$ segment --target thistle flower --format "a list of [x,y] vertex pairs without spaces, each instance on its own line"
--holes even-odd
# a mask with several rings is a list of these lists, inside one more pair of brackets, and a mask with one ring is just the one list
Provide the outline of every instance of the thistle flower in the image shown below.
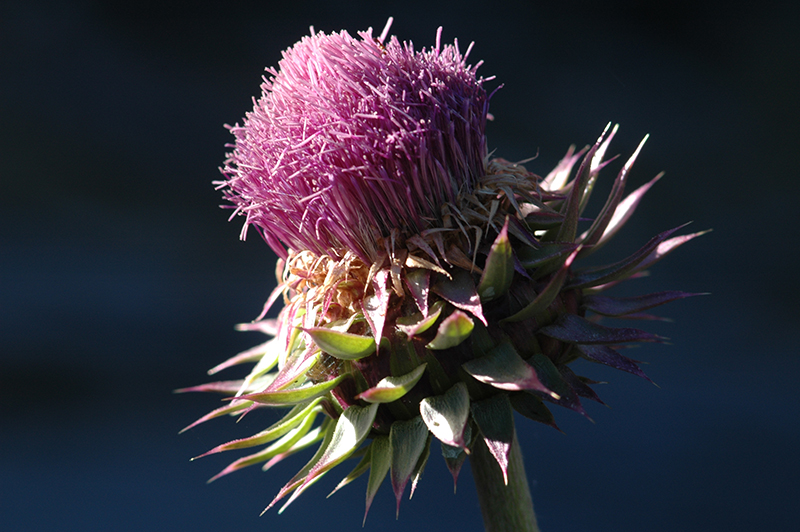
[[[645,310],[693,294],[671,291],[626,298],[607,297],[603,292],[625,279],[638,276],[677,247],[702,233],[673,236],[680,228],[660,232],[634,254],[606,267],[578,269],[578,260],[600,249],[624,224],[659,176],[625,196],[626,181],[645,140],[621,168],[604,205],[591,221],[582,217],[616,128],[606,129],[593,146],[576,152],[573,147],[544,179],[517,164],[488,156],[484,132],[489,100],[483,82],[456,43],[442,46],[440,28],[434,48],[419,50],[388,36],[389,23],[381,36],[313,33],[285,52],[262,86],[263,93],[242,126],[231,127],[236,140],[218,184],[247,227],[254,226],[280,257],[277,286],[258,319],[240,329],[261,331],[273,338],[211,369],[212,374],[237,364],[256,363],[244,380],[218,382],[186,389],[229,394],[227,403],[189,426],[226,414],[241,415],[263,407],[286,408],[284,417],[257,434],[218,446],[207,453],[266,446],[230,464],[216,478],[250,465],[263,464],[264,469],[312,445],[317,453],[279,492],[268,508],[283,500],[284,507],[347,458],[361,457],[336,490],[368,471],[366,510],[388,474],[398,503],[409,481],[413,495],[436,439],[454,480],[473,446],[485,444],[506,481],[514,433],[513,412],[556,428],[549,405],[559,405],[586,415],[580,398],[601,402],[588,379],[575,374],[569,364],[580,358],[646,377],[637,364],[618,350],[629,342],[659,342],[663,338],[639,329],[603,327],[600,317],[652,318]],[[285,303],[276,320],[263,317],[279,297]]]

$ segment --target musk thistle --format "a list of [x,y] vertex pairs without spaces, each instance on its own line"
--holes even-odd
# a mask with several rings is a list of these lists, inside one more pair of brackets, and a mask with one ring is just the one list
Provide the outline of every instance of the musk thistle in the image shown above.
[[[440,27],[434,48],[418,50],[387,35],[391,19],[381,34],[313,33],[287,50],[261,86],[263,93],[242,124],[230,128],[236,139],[217,184],[238,215],[246,217],[242,237],[253,226],[278,255],[278,285],[257,320],[239,328],[264,332],[272,339],[211,369],[211,375],[238,364],[255,363],[245,378],[185,389],[228,394],[227,403],[189,426],[226,414],[241,415],[262,407],[284,408],[285,416],[256,435],[223,444],[204,454],[255,447],[263,448],[232,463],[214,478],[259,463],[264,469],[312,445],[317,453],[279,492],[268,508],[283,500],[284,507],[347,458],[361,458],[336,490],[368,471],[366,508],[388,474],[398,503],[409,481],[413,495],[436,439],[455,482],[464,460],[483,444],[507,484],[514,437],[514,413],[556,427],[548,405],[556,404],[586,415],[580,398],[600,401],[587,378],[575,375],[569,363],[582,358],[647,378],[635,362],[618,350],[629,342],[659,342],[661,337],[636,328],[610,328],[599,323],[601,317],[648,318],[647,309],[694,294],[672,291],[622,298],[604,296],[606,289],[642,273],[680,245],[701,234],[674,236],[679,227],[658,234],[632,255],[608,266],[578,269],[579,260],[599,250],[621,228],[659,176],[628,194],[624,193],[630,170],[645,140],[623,165],[601,210],[590,220],[583,215],[616,128],[606,128],[595,144],[577,152],[573,147],[544,179],[522,166],[488,154],[485,132],[489,99],[480,76],[457,45],[442,45]],[[270,306],[282,297],[284,305],[276,319],[265,318]]]

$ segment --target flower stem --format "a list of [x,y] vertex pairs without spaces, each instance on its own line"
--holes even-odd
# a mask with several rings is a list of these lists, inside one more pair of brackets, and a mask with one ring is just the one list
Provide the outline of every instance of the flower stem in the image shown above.
[[479,499],[486,532],[539,532],[524,466],[521,450],[515,433],[509,457],[508,476],[508,485],[505,485],[500,467],[481,437],[477,439],[469,459]]

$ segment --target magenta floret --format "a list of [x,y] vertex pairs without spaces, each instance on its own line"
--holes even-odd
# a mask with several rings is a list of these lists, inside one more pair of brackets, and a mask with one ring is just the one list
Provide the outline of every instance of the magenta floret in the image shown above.
[[376,258],[378,241],[396,229],[410,236],[440,224],[441,206],[455,201],[460,192],[469,191],[485,172],[486,156],[485,125],[489,100],[475,67],[465,64],[469,51],[462,55],[457,44],[441,46],[441,28],[434,48],[415,52],[412,43],[372,36],[371,29],[354,38],[346,32],[310,35],[283,53],[278,69],[270,68],[261,87],[262,95],[242,125],[230,128],[237,139],[223,169],[226,180],[218,183],[238,214],[246,216],[243,238],[249,225],[255,226],[276,253],[285,257],[287,248],[339,256],[349,249],[370,264]]

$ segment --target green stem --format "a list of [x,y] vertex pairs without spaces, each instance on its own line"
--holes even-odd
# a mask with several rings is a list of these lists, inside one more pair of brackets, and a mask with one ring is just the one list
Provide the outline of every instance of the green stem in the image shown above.
[[470,457],[470,463],[478,494],[486,532],[539,532],[524,466],[521,450],[515,433],[509,457],[508,478],[508,485],[505,485],[501,470],[497,462],[486,446],[482,438],[477,438]]

